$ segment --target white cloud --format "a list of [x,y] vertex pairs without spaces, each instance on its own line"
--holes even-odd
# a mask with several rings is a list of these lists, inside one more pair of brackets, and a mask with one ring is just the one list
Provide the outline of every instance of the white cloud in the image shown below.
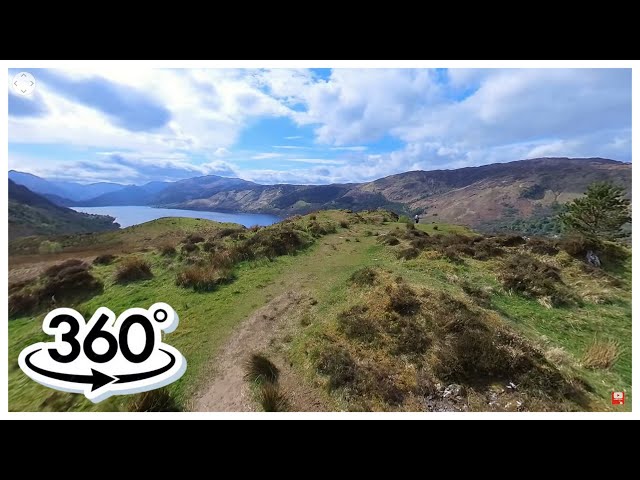
[[[135,182],[178,175],[226,174],[267,181],[305,180],[314,183],[363,181],[414,169],[453,168],[542,156],[597,156],[631,161],[631,72],[623,69],[459,69],[443,71],[407,69],[333,70],[327,79],[303,69],[241,70],[156,70],[112,67],[56,72],[70,80],[99,77],[114,84],[136,88],[170,113],[170,121],[155,129],[131,131],[113,122],[113,117],[65,96],[42,80],[36,87],[47,108],[43,116],[9,116],[9,137],[11,144],[61,145],[100,153],[82,163],[9,154],[9,165],[45,176]],[[284,117],[314,130],[314,147],[296,145],[303,135],[280,136],[293,144],[256,146],[250,150],[242,145],[242,131],[257,120]],[[382,151],[376,142],[390,138],[402,145],[395,152]],[[239,167],[246,159],[266,161],[263,171]],[[291,163],[308,164],[308,168],[290,168]],[[316,156],[324,158],[289,158],[289,155]],[[114,154],[123,160],[113,163]],[[263,152],[271,148],[284,152]],[[343,152],[343,159],[331,158]]]
[[441,94],[441,88],[437,82],[434,72],[429,70],[391,69],[373,69],[365,71],[359,70],[339,69],[333,70],[328,81],[321,81],[310,84],[307,89],[296,93],[308,108],[302,112],[294,112],[293,117],[300,125],[319,124],[315,131],[318,142],[338,146],[347,145],[351,143],[376,141],[386,135],[396,126],[408,120],[414,112],[419,111],[438,101]]
[[246,76],[246,72],[222,70],[137,70],[115,69],[96,69],[90,73],[82,70],[56,71],[56,74],[74,80],[98,76],[117,85],[125,85],[141,91],[164,106],[171,113],[171,121],[159,131],[133,132],[114,125],[106,115],[91,108],[65,98],[47,85],[46,81],[38,82],[38,90],[45,100],[49,111],[47,115],[36,117],[9,117],[9,137],[12,143],[53,143],[125,149],[152,149],[161,150],[185,149],[218,155],[233,145],[250,118],[266,116],[284,116],[292,114],[285,105],[253,86]]
[[223,147],[220,147],[215,150],[214,155],[218,157],[222,157],[230,155],[231,152],[227,149]]
[[285,160],[290,162],[305,163],[314,164],[333,165],[344,165],[346,162],[343,160],[319,159],[309,158],[288,158]]
[[331,147],[331,150],[356,151],[363,151],[367,150],[368,146],[344,146],[342,147]]
[[260,153],[251,157],[254,160],[269,159],[281,157],[284,155],[280,153],[265,152],[267,153]]

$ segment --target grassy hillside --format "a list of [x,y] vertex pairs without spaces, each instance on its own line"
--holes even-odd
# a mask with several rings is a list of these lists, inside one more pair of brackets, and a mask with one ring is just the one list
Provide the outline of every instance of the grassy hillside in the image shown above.
[[581,195],[592,182],[607,180],[624,187],[631,196],[631,164],[598,158],[541,158],[450,170],[418,171],[394,175],[359,186],[347,195],[355,196],[378,193],[391,202],[401,202],[410,210],[425,211],[427,221],[436,220],[460,223],[473,226],[490,225],[501,219],[526,218],[557,203],[563,204]]
[[118,229],[119,225],[113,223],[115,219],[109,216],[99,215],[93,215],[77,212],[68,208],[56,205],[47,199],[32,192],[28,189],[9,180],[9,238],[14,239],[20,237],[35,235],[53,235],[67,233],[80,233]]
[[220,210],[266,212],[284,215],[309,212],[313,210],[342,208],[357,210],[388,208],[400,213],[425,212],[427,221],[436,220],[464,224],[487,229],[512,224],[514,219],[525,219],[533,215],[535,221],[545,222],[548,216],[547,212],[553,205],[567,202],[582,194],[593,181],[609,180],[626,188],[630,196],[631,188],[631,164],[598,158],[540,158],[449,170],[415,171],[393,175],[367,183],[311,186],[297,185],[279,185],[267,186],[240,182],[235,184],[228,179],[220,184],[203,177],[187,180],[189,189],[178,185],[163,192],[154,204],[198,210]]
[[[95,406],[82,396],[52,391],[28,379],[17,367],[17,354],[27,345],[45,338],[40,329],[43,314],[51,307],[43,294],[62,288],[60,268],[47,272],[43,268],[76,257],[87,264],[73,270],[85,283],[89,274],[97,287],[80,298],[71,283],[66,302],[87,316],[100,306],[108,306],[118,313],[133,306],[146,307],[159,300],[171,304],[180,315],[180,327],[167,338],[188,360],[186,376],[158,393],[160,409],[218,409],[219,405],[201,402],[224,365],[224,352],[242,352],[229,359],[242,384],[247,355],[260,353],[280,370],[281,408],[344,410],[611,410],[610,391],[631,388],[631,260],[624,250],[612,249],[605,261],[605,271],[588,269],[574,254],[582,247],[539,240],[524,242],[517,237],[482,237],[463,227],[439,223],[420,224],[416,231],[385,212],[323,211],[264,228],[251,230],[197,219],[162,219],[116,232],[63,238],[59,254],[37,254],[36,246],[23,240],[10,244],[10,294],[29,298],[16,304],[9,322],[9,410],[137,410],[148,396],[113,397]],[[252,384],[247,386],[248,409],[266,408],[265,392],[274,391]],[[135,258],[147,263],[152,274],[138,279],[118,280]],[[248,328],[258,328],[259,343],[238,341]],[[105,253],[116,254],[90,266],[94,258]],[[24,272],[31,272],[34,278],[26,281]]]

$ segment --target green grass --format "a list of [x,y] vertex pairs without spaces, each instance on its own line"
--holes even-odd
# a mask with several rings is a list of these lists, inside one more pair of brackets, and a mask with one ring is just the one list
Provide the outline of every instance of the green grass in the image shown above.
[[[175,286],[175,275],[182,265],[155,252],[138,253],[150,263],[154,278],[122,285],[115,283],[113,278],[118,262],[108,266],[95,266],[92,272],[106,284],[104,293],[73,307],[88,318],[99,306],[108,306],[117,314],[131,307],[147,308],[159,300],[169,304],[179,313],[180,321],[179,329],[167,336],[167,341],[180,350],[187,360],[189,366],[184,376],[167,388],[181,406],[186,405],[206,376],[210,361],[236,324],[281,292],[302,287],[314,290],[331,278],[333,271],[359,262],[359,255],[337,255],[329,245],[343,246],[334,234],[330,240],[325,237],[318,239],[314,246],[296,255],[278,257],[272,261],[262,260],[241,263],[236,269],[237,280],[227,285],[222,285],[214,292],[197,292]],[[26,377],[17,366],[18,353],[29,344],[48,339],[41,331],[42,315],[33,317],[15,319],[9,322],[9,406],[12,411],[31,411],[44,409],[43,403],[53,392]],[[125,410],[127,397],[113,397],[95,406],[80,395],[56,392],[57,405],[67,410]],[[182,232],[198,231],[198,222],[193,219],[160,219],[160,225],[143,224],[145,232],[154,231],[159,234],[165,229],[178,226]],[[332,212],[318,214],[318,220],[327,221],[343,217]],[[215,222],[202,221],[214,226]],[[129,233],[124,236],[138,235]]]
[[[107,306],[117,314],[134,306],[146,308],[159,301],[166,302],[176,310],[181,318],[179,328],[167,336],[167,341],[180,350],[187,360],[188,366],[186,373],[181,379],[168,387],[179,403],[184,404],[194,390],[206,364],[234,326],[254,310],[268,301],[274,280],[295,261],[293,257],[278,259],[273,262],[262,261],[255,264],[243,264],[238,269],[238,278],[233,284],[221,286],[216,292],[200,293],[175,286],[175,270],[157,254],[146,254],[145,258],[152,264],[153,279],[122,285],[113,282],[114,267],[96,267],[93,272],[105,282],[105,293],[75,307],[87,317],[101,306]],[[48,396],[49,390],[28,379],[17,369],[10,373],[9,403],[12,410],[38,410],[41,398]],[[10,365],[16,362],[20,350],[34,341],[36,336],[42,341],[47,337],[39,334],[42,317],[12,320],[9,325],[10,339],[9,359]],[[78,395],[74,395],[78,400],[73,406],[75,410],[93,410],[95,406]],[[98,404],[102,409],[108,401],[114,409],[122,409],[124,396]]]
[[[403,246],[390,247],[379,244],[375,234],[406,227],[402,223],[376,221],[376,223],[352,223],[349,228],[318,238],[310,248],[293,255],[241,263],[235,270],[235,280],[210,292],[197,292],[175,286],[175,275],[183,266],[179,259],[163,257],[155,251],[137,252],[151,264],[154,278],[124,285],[115,284],[113,278],[119,259],[114,264],[94,266],[93,273],[105,283],[105,292],[75,307],[87,317],[101,306],[108,306],[117,314],[134,306],[147,308],[157,301],[168,302],[180,315],[180,326],[166,340],[186,355],[188,366],[185,376],[166,388],[181,408],[188,408],[195,393],[206,384],[213,368],[213,358],[237,324],[281,293],[292,290],[309,292],[316,302],[298,323],[300,327],[283,351],[295,370],[312,386],[317,382],[317,373],[309,365],[309,348],[323,336],[336,331],[335,318],[343,309],[361,302],[361,294],[347,287],[349,277],[357,270],[366,266],[377,267],[401,276],[412,285],[447,291],[453,295],[466,298],[460,284],[464,279],[476,286],[491,288],[490,308],[512,327],[545,349],[560,347],[567,351],[571,361],[564,369],[590,385],[594,392],[593,410],[611,410],[610,395],[612,390],[626,389],[629,396],[631,385],[631,325],[630,260],[614,273],[625,282],[622,287],[614,289],[610,300],[601,304],[585,303],[581,306],[548,309],[536,301],[509,294],[501,289],[497,276],[500,259],[482,261],[467,259],[459,263],[437,256],[423,256],[410,260],[398,260],[394,252]],[[17,356],[25,346],[47,338],[41,331],[42,315],[11,320],[9,324],[9,409],[13,411],[64,410],[78,411],[127,410],[128,397],[114,397],[95,405],[78,395],[52,391],[37,384],[24,375],[17,366]],[[128,245],[168,237],[180,239],[187,233],[209,231],[218,227],[211,222],[194,219],[162,219],[141,225],[129,232],[101,234],[109,249],[121,239]],[[595,337],[617,341],[621,346],[620,357],[610,370],[589,370],[580,366],[580,359]],[[466,227],[440,224],[435,232],[432,224],[419,224],[418,228],[431,234],[472,233]],[[318,391],[335,410],[349,408],[348,400],[337,394]],[[347,217],[343,211],[315,212],[318,222],[339,222]],[[89,242],[83,249],[103,244]],[[298,221],[308,223],[308,216]],[[623,408],[630,410],[630,400]]]
[[[611,391],[625,389],[630,398],[631,383],[631,260],[610,270],[624,282],[620,288],[613,289],[612,300],[599,304],[585,302],[580,306],[547,309],[536,301],[503,291],[497,276],[500,260],[481,261],[468,258],[459,263],[436,256],[398,261],[392,253],[403,246],[385,247],[372,242],[370,237],[361,237],[363,242],[358,268],[364,266],[376,266],[401,276],[411,285],[446,291],[453,295],[467,297],[461,287],[464,280],[479,288],[487,287],[491,293],[489,309],[496,313],[516,331],[524,335],[542,350],[548,351],[561,346],[569,355],[569,365],[561,366],[561,371],[581,380],[593,391],[590,409],[602,411],[631,411],[630,400],[622,408],[610,406]],[[341,275],[335,276],[322,292],[318,292],[318,307],[305,322],[306,326],[290,346],[290,357],[310,383],[318,377],[310,365],[308,353],[320,340],[336,333],[336,318],[341,311],[360,302],[360,297],[347,287],[347,280],[355,268],[345,268]],[[620,356],[610,370],[586,369],[580,365],[582,357],[595,338],[616,341],[621,345]],[[465,227],[438,224],[438,230],[433,232],[431,224],[419,224],[418,228],[432,234],[460,233],[471,234]],[[349,401],[338,394],[333,396],[336,409],[349,409]],[[384,230],[393,230],[397,224],[389,223]],[[358,235],[358,228],[353,234]]]
[[[204,219],[177,217],[166,217],[114,231],[88,234],[76,234],[52,236],[47,238],[61,245],[62,253],[83,252],[98,248],[101,252],[112,248],[121,251],[136,251],[143,245],[149,247],[168,241],[182,241],[189,233],[197,233],[205,237],[222,228],[237,228],[241,226],[233,223],[219,223]],[[10,242],[9,251],[10,255],[29,255],[38,254],[43,237],[27,237]]]

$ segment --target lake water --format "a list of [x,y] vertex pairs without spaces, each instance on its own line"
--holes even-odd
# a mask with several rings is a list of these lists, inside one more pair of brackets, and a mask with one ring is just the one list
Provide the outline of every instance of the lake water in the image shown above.
[[165,217],[177,217],[202,218],[220,222],[231,222],[240,224],[249,227],[254,225],[267,226],[277,222],[282,219],[273,215],[259,214],[237,213],[227,213],[204,211],[158,208],[143,206],[105,206],[103,207],[73,207],[75,211],[93,214],[108,215],[115,217],[117,222],[124,228],[130,226]]

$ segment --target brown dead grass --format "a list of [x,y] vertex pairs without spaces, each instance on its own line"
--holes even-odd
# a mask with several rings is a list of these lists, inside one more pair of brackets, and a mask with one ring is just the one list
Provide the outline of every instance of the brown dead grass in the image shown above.
[[153,277],[150,265],[146,260],[138,257],[128,257],[123,260],[118,267],[115,274],[115,280],[119,283],[126,283],[134,281],[149,279]]
[[612,367],[616,361],[620,353],[620,348],[617,342],[609,340],[598,340],[596,339],[587,349],[582,359],[582,365],[587,368],[594,369],[608,369]]
[[[514,382],[529,408],[543,410],[571,408],[568,399],[577,395],[574,387],[545,356],[543,352],[507,327],[496,314],[479,309],[449,294],[416,287],[383,271],[376,271],[376,284],[362,287],[358,302],[339,313],[336,318],[336,330],[325,332],[311,354],[316,370],[325,378],[328,390],[339,390],[353,410],[399,410],[413,408],[427,396],[430,402],[450,402],[440,397],[435,385],[459,384],[471,391],[479,392],[486,401],[485,410],[492,397],[484,394],[492,384]],[[516,408],[514,402],[490,408],[506,410]],[[457,407],[447,404],[450,409],[466,409],[464,397]]]

